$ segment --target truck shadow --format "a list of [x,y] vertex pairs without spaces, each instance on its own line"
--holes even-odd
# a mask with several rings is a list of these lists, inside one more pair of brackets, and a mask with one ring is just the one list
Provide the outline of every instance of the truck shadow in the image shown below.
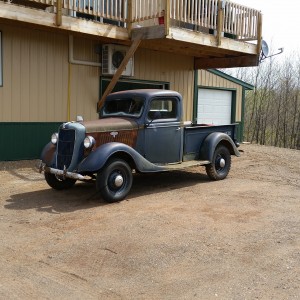
[[210,180],[205,173],[194,173],[186,171],[173,171],[171,172],[158,173],[136,174],[134,176],[132,189],[129,198],[133,198],[137,196],[153,194],[154,193],[159,193],[170,190],[174,190],[186,187],[191,187],[197,184],[206,183]]
[[[87,183],[78,183],[71,189],[60,191],[53,190],[45,183],[45,189],[31,192],[10,195],[10,198],[6,200],[6,204],[3,206],[7,209],[18,210],[36,209],[37,211],[46,212],[53,214],[57,214],[82,210],[105,205],[117,205],[117,203],[107,204],[96,191],[95,182],[89,182]],[[184,187],[187,188],[191,188],[195,185],[209,182],[208,177],[203,173],[196,173],[180,171],[171,171],[173,172],[146,174],[134,174],[132,190],[125,200],[133,200],[138,197],[143,195],[158,194],[166,191],[179,189]]]

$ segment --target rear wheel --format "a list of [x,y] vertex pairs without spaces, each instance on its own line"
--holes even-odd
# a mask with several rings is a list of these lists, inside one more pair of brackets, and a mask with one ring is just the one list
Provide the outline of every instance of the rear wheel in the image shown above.
[[45,173],[45,179],[49,186],[53,188],[53,189],[60,190],[67,189],[73,187],[76,181],[75,179],[71,179],[69,178],[63,179],[56,175],[49,173]]
[[206,168],[207,175],[213,180],[221,180],[225,178],[228,174],[230,170],[231,166],[231,156],[229,151],[227,147],[226,146],[220,145],[215,150],[211,164],[207,165]]
[[126,161],[118,159],[115,159],[108,162],[103,169],[100,170],[97,175],[97,180],[96,185],[97,189],[100,193],[104,200],[108,202],[115,202],[123,200],[127,196],[130,191],[132,184],[133,179],[132,178],[132,171],[130,167]]

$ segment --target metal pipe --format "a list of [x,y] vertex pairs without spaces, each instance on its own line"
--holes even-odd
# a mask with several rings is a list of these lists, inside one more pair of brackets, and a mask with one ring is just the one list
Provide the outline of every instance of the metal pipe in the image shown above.
[[68,66],[68,88],[67,109],[67,121],[69,122],[71,118],[70,116],[71,112],[71,73],[72,67],[71,69],[71,64],[69,61]]
[[71,35],[69,35],[69,63],[79,65],[91,66],[96,67],[101,67],[102,64],[101,63],[93,62],[89,61],[75,60],[73,56],[73,36]]

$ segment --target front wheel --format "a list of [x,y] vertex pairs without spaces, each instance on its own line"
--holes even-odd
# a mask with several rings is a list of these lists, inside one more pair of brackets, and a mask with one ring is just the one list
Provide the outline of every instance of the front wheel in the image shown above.
[[123,200],[127,196],[130,191],[132,184],[133,179],[132,175],[132,171],[128,163],[123,160],[117,159],[108,162],[103,169],[100,170],[97,175],[97,179],[96,184],[97,190],[101,195],[104,199],[106,201],[111,203]]
[[71,179],[69,178],[63,179],[58,176],[55,175],[50,173],[45,173],[45,179],[49,186],[53,188],[53,189],[60,190],[67,189],[73,187],[76,181],[75,179]]
[[206,171],[208,176],[213,180],[220,180],[225,179],[228,174],[230,170],[231,166],[231,156],[229,151],[227,147],[222,145],[219,145],[215,150],[212,161],[209,165],[206,166]]

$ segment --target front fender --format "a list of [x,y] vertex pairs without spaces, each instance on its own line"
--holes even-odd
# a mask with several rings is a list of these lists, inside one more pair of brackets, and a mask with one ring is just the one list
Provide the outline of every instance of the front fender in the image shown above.
[[55,158],[56,146],[49,142],[43,149],[40,157],[43,163],[44,163],[48,166],[50,166],[54,165],[55,161]]
[[158,172],[167,170],[164,167],[155,165],[147,160],[140,154],[135,150],[129,146],[122,143],[113,142],[111,143],[107,143],[100,146],[95,150],[88,156],[79,164],[77,172],[80,173],[94,173],[101,169],[112,156],[116,156],[119,154],[123,157],[125,153],[132,159],[135,165],[137,170],[141,172]]
[[207,160],[211,162],[213,159],[213,155],[217,146],[220,144],[226,145],[229,150],[231,155],[241,156],[236,146],[233,141],[227,134],[219,132],[215,132],[208,135],[203,142],[201,148],[200,147],[199,159],[202,160]]

